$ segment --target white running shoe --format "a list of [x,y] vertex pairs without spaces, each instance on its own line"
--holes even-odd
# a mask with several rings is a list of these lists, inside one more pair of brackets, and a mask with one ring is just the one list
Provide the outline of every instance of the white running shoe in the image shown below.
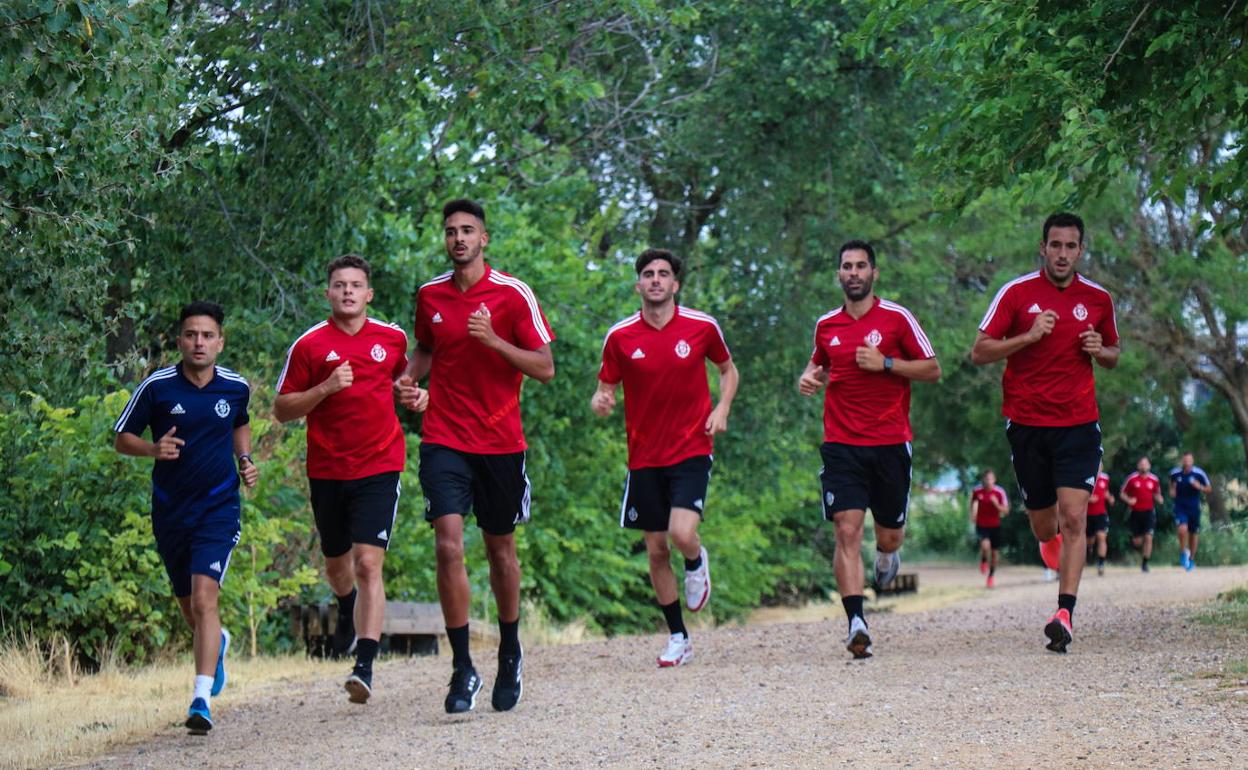
[[706,549],[701,546],[700,551],[701,565],[698,569],[685,573],[685,583],[686,605],[690,611],[696,612],[702,609],[709,599],[711,588],[711,580],[709,574],[709,561]]
[[857,659],[868,658],[872,656],[871,640],[864,619],[855,615],[850,622],[849,634],[846,641],[846,649]]
[[1044,582],[1052,582],[1056,577],[1057,573],[1053,570],[1046,567],[1044,570]]
[[899,552],[885,553],[878,551],[874,568],[874,586],[877,591],[884,589],[891,583],[898,573],[901,563]]
[[690,661],[693,653],[690,639],[681,633],[675,633],[670,636],[665,649],[657,658],[658,667],[673,667],[682,665]]

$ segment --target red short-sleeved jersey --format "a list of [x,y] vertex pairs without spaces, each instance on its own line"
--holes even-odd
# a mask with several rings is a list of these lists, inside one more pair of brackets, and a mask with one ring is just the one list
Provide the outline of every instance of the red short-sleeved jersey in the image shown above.
[[992,502],[993,498],[1003,506],[1008,506],[1008,498],[1004,489],[998,485],[994,485],[990,488],[986,488],[981,484],[977,484],[972,491],[972,501],[978,501],[978,506],[976,510],[976,525],[980,527],[998,527],[1001,523],[1001,517],[999,512]]
[[1118,346],[1119,339],[1111,296],[1104,288],[1078,274],[1065,289],[1058,289],[1042,270],[1016,278],[1000,288],[978,328],[993,339],[1011,338],[1029,332],[1037,315],[1051,309],[1058,315],[1052,333],[1008,356],[1003,379],[1003,416],[1024,425],[1042,427],[1071,426],[1095,421],[1099,418],[1091,356],[1082,351],[1078,334],[1090,328],[1100,332],[1104,346]]
[[1094,488],[1089,499],[1087,515],[1104,515],[1107,511],[1107,496],[1110,484],[1110,477],[1105,472],[1100,472],[1097,477]]
[[344,362],[351,362],[353,377],[352,385],[324,399],[307,416],[307,474],[311,479],[350,480],[404,469],[406,453],[405,439],[395,411],[392,382],[406,367],[407,336],[401,327],[370,318],[356,335],[347,334],[330,319],[310,328],[292,344],[277,384],[278,394],[303,392],[323,382]]
[[718,323],[708,314],[677,306],[675,315],[661,330],[650,325],[639,312],[613,325],[604,339],[599,380],[609,384],[623,383],[630,469],[670,466],[690,457],[712,454],[712,439],[705,431],[705,423],[712,408],[705,363],[706,358],[719,365],[728,361],[730,354]]
[[468,317],[484,304],[488,308],[494,332],[505,341],[526,350],[536,350],[555,339],[533,291],[525,283],[486,264],[484,276],[465,292],[459,290],[450,271],[421,286],[417,294],[414,335],[419,345],[433,354],[429,383],[429,404],[423,420],[423,441],[477,454],[504,454],[527,449],[520,416],[520,396],[523,374],[499,355],[468,335]]
[[1120,495],[1130,495],[1136,499],[1135,504],[1130,506],[1131,511],[1145,511],[1152,510],[1156,505],[1155,496],[1161,487],[1160,479],[1152,473],[1142,474],[1138,472],[1133,472],[1125,479],[1120,491]]
[[896,444],[910,441],[912,437],[909,415],[911,386],[909,379],[886,372],[871,372],[860,369],[856,362],[856,348],[874,344],[885,356],[906,360],[921,360],[935,357],[934,350],[916,318],[903,306],[877,297],[874,306],[861,318],[855,319],[841,307],[820,317],[815,328],[812,362],[828,370],[828,381],[824,402],[824,441],[864,446]]

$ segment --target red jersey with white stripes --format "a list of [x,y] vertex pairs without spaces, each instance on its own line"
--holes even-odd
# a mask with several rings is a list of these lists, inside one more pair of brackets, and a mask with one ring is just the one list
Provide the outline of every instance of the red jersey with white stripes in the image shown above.
[[887,445],[908,442],[913,438],[909,418],[911,384],[909,379],[885,371],[873,372],[860,369],[856,362],[856,349],[861,346],[875,346],[887,357],[905,360],[922,360],[935,357],[934,350],[916,318],[901,305],[877,297],[873,306],[860,319],[855,319],[842,307],[823,315],[815,326],[812,362],[828,370],[828,381],[824,402],[824,441],[863,446]]
[[391,383],[406,367],[407,336],[400,326],[369,318],[359,332],[353,335],[346,333],[331,319],[311,327],[292,344],[277,383],[278,394],[303,392],[323,382],[338,367],[349,360],[353,375],[353,384],[323,399],[307,416],[307,473],[310,479],[350,480],[404,469],[407,444],[397,417]]
[[608,331],[604,341],[599,380],[609,384],[623,383],[629,469],[670,466],[691,457],[711,455],[712,439],[705,431],[706,421],[712,409],[705,360],[721,364],[731,359],[720,326],[712,316],[677,305],[673,318],[660,329],[651,325],[640,312],[617,323]]
[[468,335],[468,317],[485,305],[489,312],[494,332],[503,340],[525,350],[536,350],[555,339],[533,291],[523,282],[499,270],[492,269],[487,262],[483,276],[465,292],[458,288],[450,271],[419,287],[416,303],[414,336],[420,346],[433,354],[429,382],[429,404],[423,420],[423,441],[477,454],[505,454],[527,449],[520,416],[520,392],[524,375],[500,355]]
[[979,327],[982,332],[995,339],[1011,338],[1029,332],[1038,314],[1050,309],[1058,315],[1052,333],[1009,356],[1003,376],[1003,414],[1011,420],[1028,426],[1047,427],[1072,426],[1096,421],[1099,417],[1091,356],[1082,351],[1079,334],[1090,328],[1101,333],[1103,346],[1118,346],[1119,340],[1112,298],[1104,288],[1076,273],[1068,286],[1062,289],[1054,285],[1042,269],[1011,281],[1001,288],[990,305]]
[[986,488],[981,484],[977,484],[972,491],[972,502],[977,501],[976,514],[976,526],[988,528],[993,527],[999,527],[1001,523],[1000,511],[994,504],[994,500],[1004,507],[1008,505],[1008,498],[1004,489],[998,485],[994,485],[990,488]]
[[1107,511],[1107,497],[1110,485],[1110,478],[1107,473],[1099,472],[1095,484],[1090,496],[1087,511],[1087,515],[1104,515]]
[[1135,498],[1135,503],[1129,506],[1132,511],[1150,511],[1156,506],[1155,496],[1161,487],[1159,478],[1151,472],[1144,474],[1137,471],[1132,473],[1125,479],[1120,491],[1120,495],[1129,495]]

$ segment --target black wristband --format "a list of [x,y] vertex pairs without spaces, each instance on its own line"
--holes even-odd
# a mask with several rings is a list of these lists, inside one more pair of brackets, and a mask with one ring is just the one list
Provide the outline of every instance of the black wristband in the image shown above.
[[238,456],[237,461],[238,465],[241,467],[243,461],[246,460],[249,464],[256,465],[252,457],[249,453],[245,453]]

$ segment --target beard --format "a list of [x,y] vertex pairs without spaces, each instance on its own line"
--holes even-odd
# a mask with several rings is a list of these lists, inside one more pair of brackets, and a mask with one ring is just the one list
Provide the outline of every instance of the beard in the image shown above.
[[870,295],[873,285],[873,278],[866,278],[856,287],[852,287],[844,281],[840,282],[841,287],[847,299],[851,301],[859,301]]

